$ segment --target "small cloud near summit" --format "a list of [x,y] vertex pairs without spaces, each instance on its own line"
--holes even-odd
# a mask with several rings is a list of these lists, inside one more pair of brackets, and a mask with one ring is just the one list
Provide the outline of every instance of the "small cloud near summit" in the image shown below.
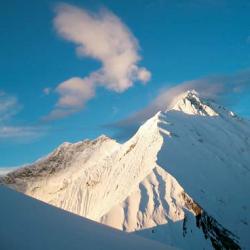
[[249,90],[250,86],[250,69],[247,69],[230,75],[224,75],[210,76],[198,79],[183,82],[175,86],[162,89],[152,102],[145,108],[138,111],[128,117],[116,122],[111,124],[105,125],[106,128],[114,129],[118,131],[116,138],[120,139],[127,138],[133,134],[143,122],[152,116],[159,111],[164,111],[170,108],[179,96],[183,93],[189,90],[194,90],[198,92],[200,97],[204,97],[206,98],[215,100],[219,102],[226,101],[230,103],[238,100],[228,100],[227,96],[232,93],[240,93],[245,90]]
[[43,93],[46,95],[49,95],[51,93],[52,89],[48,87],[47,87],[43,89]]

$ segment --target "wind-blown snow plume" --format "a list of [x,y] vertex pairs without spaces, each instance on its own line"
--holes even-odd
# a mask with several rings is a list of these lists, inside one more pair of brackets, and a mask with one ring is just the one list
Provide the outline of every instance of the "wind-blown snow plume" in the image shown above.
[[94,96],[96,86],[103,86],[108,89],[117,92],[123,92],[134,84],[135,81],[140,81],[145,84],[151,78],[151,73],[143,67],[139,67],[138,63],[141,59],[138,53],[139,46],[137,40],[121,20],[111,12],[105,9],[100,10],[97,14],[66,4],[60,4],[56,10],[56,16],[54,20],[54,26],[59,35],[67,40],[72,42],[77,45],[76,51],[77,55],[90,57],[99,61],[102,63],[102,67],[84,78],[74,77],[58,85],[56,91],[60,96],[59,100],[56,105],[55,110],[50,114],[48,118],[56,118],[74,112],[83,107],[86,102]]
[[203,78],[187,81],[185,81],[175,86],[162,89],[156,97],[151,102],[148,106],[141,110],[124,119],[113,124],[107,125],[107,127],[118,129],[119,133],[117,134],[117,138],[122,139],[127,138],[133,134],[143,122],[160,110],[164,111],[171,108],[176,99],[185,92],[192,89],[197,91],[201,97],[215,100],[217,102],[227,102],[231,103],[237,101],[237,98],[227,98],[228,95],[232,94],[236,94],[246,90],[250,88],[250,69],[249,69],[230,75],[224,75],[210,76]]

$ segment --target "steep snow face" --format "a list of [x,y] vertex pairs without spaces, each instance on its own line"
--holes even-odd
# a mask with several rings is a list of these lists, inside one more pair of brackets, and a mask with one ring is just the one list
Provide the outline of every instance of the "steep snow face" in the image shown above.
[[[249,193],[250,187],[250,127],[248,122],[239,119],[235,116],[223,110],[218,116],[195,116],[172,110],[162,115],[161,121],[159,124],[164,141],[160,151],[159,150],[157,163],[175,177],[189,195],[204,208],[225,227],[240,237],[241,246],[250,247],[249,237],[250,205]],[[221,109],[217,106],[217,110]]]
[[76,250],[87,249],[100,250],[117,249],[124,250],[131,249],[136,250],[165,249],[174,249],[165,245],[132,235],[127,234],[81,217],[67,212],[26,196],[4,187],[0,185],[0,198],[1,202],[0,211],[0,249],[3,250],[45,250],[53,250],[57,249],[64,250]]
[[[249,225],[249,215],[250,199],[246,199],[246,193],[250,188],[249,178],[250,150],[250,128],[249,123],[239,118],[234,114],[217,104],[202,100],[193,92],[188,92],[183,95],[171,109],[157,114],[157,122],[158,132],[162,138],[161,147],[157,154],[156,166],[148,176],[138,184],[134,192],[125,199],[122,203],[118,204],[99,220],[104,223],[129,232],[137,231],[141,234],[179,247],[183,249],[198,249],[202,246],[206,249],[212,246],[216,248],[228,248],[239,249],[238,242],[236,235],[240,237],[240,245],[247,248],[250,243],[248,237],[250,230]],[[200,240],[205,236],[211,242]],[[199,207],[198,213],[194,206]],[[199,232],[196,227],[201,228]]]
[[137,133],[124,144],[120,144],[106,137],[101,137],[94,141],[86,141],[75,144],[65,144],[49,156],[33,165],[9,174],[4,178],[0,179],[3,183],[36,198],[75,213],[95,220],[119,229],[140,234],[183,249],[212,249],[239,249],[239,245],[246,248],[250,245],[249,236],[249,216],[250,200],[247,192],[250,188],[249,176],[250,154],[250,129],[249,123],[239,118],[231,112],[216,104],[200,98],[195,92],[191,91],[184,94],[177,99],[171,108],[164,112],[159,112],[140,127]]
[[104,216],[99,220],[104,224],[129,232],[137,231],[139,235],[166,243],[181,249],[211,249],[212,245],[210,241],[204,240],[204,236],[202,231],[198,229],[196,225],[195,212],[187,207],[184,195],[193,202],[188,196],[176,180],[163,169],[157,165],[152,171],[134,190],[122,203],[118,204],[114,207]]

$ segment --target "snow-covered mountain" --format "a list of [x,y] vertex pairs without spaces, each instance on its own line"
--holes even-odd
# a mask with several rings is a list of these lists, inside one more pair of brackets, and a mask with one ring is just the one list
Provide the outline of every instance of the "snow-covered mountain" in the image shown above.
[[8,174],[0,182],[26,194],[79,215],[89,218],[124,231],[131,232],[183,249],[250,249],[250,229],[249,225],[250,213],[250,124],[224,108],[210,101],[203,99],[194,91],[188,91],[177,98],[167,110],[161,111],[143,124],[132,138],[122,145],[106,136],[102,136],[92,141],[86,140],[75,144],[65,143],[48,156],[31,165]]

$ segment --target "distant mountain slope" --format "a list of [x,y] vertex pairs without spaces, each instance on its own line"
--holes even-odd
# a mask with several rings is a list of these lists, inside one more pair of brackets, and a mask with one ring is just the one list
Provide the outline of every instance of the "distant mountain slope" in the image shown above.
[[93,221],[86,219],[51,206],[2,186],[0,186],[0,199],[1,203],[0,210],[0,250],[53,250],[57,249],[64,250],[79,250],[85,249],[102,250],[115,249],[126,250],[131,249],[135,250],[168,249],[173,249],[162,244],[122,232],[97,223]]
[[143,124],[132,138],[123,144],[118,143],[109,138],[102,136],[93,141],[86,141],[73,144],[64,144],[47,157],[32,165],[11,173],[0,180],[2,183],[36,198],[80,215],[129,232],[136,232],[142,235],[182,249],[249,249],[250,243],[249,235],[250,203],[249,195],[250,185],[250,124],[224,108],[210,101],[200,98],[196,92],[190,91],[179,96],[168,110],[161,111]]

